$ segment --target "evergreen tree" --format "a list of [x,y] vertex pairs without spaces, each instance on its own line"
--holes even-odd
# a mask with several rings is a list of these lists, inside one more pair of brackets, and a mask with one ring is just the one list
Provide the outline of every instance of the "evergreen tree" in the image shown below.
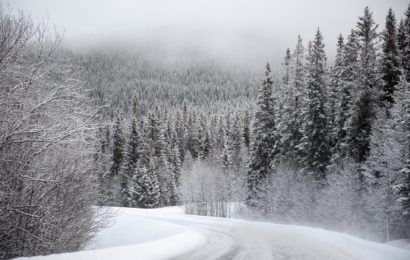
[[107,151],[107,142],[105,134],[106,128],[102,127],[97,130],[96,140],[97,139],[94,157],[94,163],[95,171],[97,176],[98,184],[98,190],[100,194],[98,204],[101,205],[105,205],[107,198],[107,159],[109,159]]
[[383,43],[382,52],[383,50],[381,65],[381,69],[383,84],[383,92],[381,97],[382,101],[388,102],[388,107],[391,107],[393,101],[393,95],[397,85],[399,81],[400,71],[400,61],[398,48],[397,43],[397,35],[396,22],[395,15],[390,7],[386,20],[385,28],[383,34]]
[[233,166],[232,151],[230,144],[231,144],[229,140],[230,138],[229,134],[225,130],[224,136],[224,140],[222,154],[222,166],[225,172],[231,170]]
[[322,179],[324,176],[325,168],[327,165],[329,157],[328,130],[327,119],[325,111],[325,94],[326,58],[324,50],[323,37],[318,29],[314,41],[311,45],[308,57],[308,73],[305,98],[305,106],[303,112],[303,127],[302,125],[303,136],[299,147],[303,152],[302,162],[306,171],[314,175],[318,179]]
[[199,146],[200,144],[198,138],[198,131],[196,118],[196,114],[194,113],[189,115],[189,117],[187,125],[187,150],[189,150],[194,159],[197,159],[199,154]]
[[245,113],[243,121],[243,138],[245,146],[249,149],[250,143],[250,130],[251,118],[249,110],[247,110],[249,109],[245,110]]
[[399,30],[398,40],[398,44],[400,51],[402,66],[406,81],[410,83],[410,3],[404,15],[404,19],[400,25]]
[[[288,63],[290,64],[289,82],[283,81],[284,85],[284,93],[280,102],[283,104],[278,112],[281,116],[277,118],[278,129],[281,137],[280,143],[281,157],[281,162],[290,165],[300,165],[300,154],[296,146],[300,143],[301,137],[301,110],[301,96],[303,89],[305,80],[304,55],[304,47],[300,35],[298,38],[298,42],[289,62],[287,61],[289,57],[286,54],[284,65]],[[284,81],[287,77],[286,75],[283,79]]]
[[240,118],[238,114],[237,114],[231,119],[232,121],[231,128],[229,133],[232,161],[234,167],[238,169],[241,164],[241,146],[242,142],[241,127],[241,122]]
[[135,168],[135,173],[133,176],[133,185],[131,189],[133,196],[133,206],[140,208],[154,208],[158,206],[159,202],[160,192],[158,180],[156,174],[150,169],[154,168],[152,167],[147,168],[142,161],[138,161],[138,162]]
[[123,136],[122,125],[122,120],[120,115],[118,115],[114,126],[113,139],[112,153],[111,160],[111,166],[109,174],[106,177],[107,200],[110,205],[118,205],[121,201],[121,193],[120,180],[121,170],[123,162],[124,152],[124,145],[125,141]]
[[354,98],[357,94],[357,89],[358,57],[358,45],[356,32],[352,30],[344,47],[342,56],[343,60],[341,76],[341,87],[339,95],[339,99],[337,109],[337,113],[335,119],[335,123],[333,133],[336,142],[332,150],[332,164],[337,163],[342,159],[346,158],[348,151],[348,143],[347,134],[351,132],[350,125],[354,111],[353,102]]
[[283,66],[285,70],[284,75],[282,80],[285,88],[290,84],[291,78],[290,79],[291,73],[291,53],[289,47],[286,51],[286,54],[284,59]]
[[343,91],[343,78],[342,76],[344,68],[344,51],[345,47],[344,43],[344,39],[342,35],[339,35],[337,43],[337,49],[335,61],[334,65],[331,71],[330,80],[328,90],[327,110],[329,127],[330,133],[330,144],[332,151],[333,151],[338,141],[338,131],[339,129],[336,125],[337,121],[336,119],[339,112],[340,114],[339,105],[340,99],[340,95]]
[[302,39],[300,35],[299,34],[297,45],[293,53],[293,63],[294,78],[295,98],[297,98],[303,90],[305,81],[305,48],[303,45]]
[[115,125],[114,127],[113,140],[112,161],[111,172],[111,176],[118,176],[119,174],[120,169],[123,162],[124,152],[124,143],[125,143],[123,135],[122,126],[122,120],[120,115],[118,115],[116,119]]
[[138,100],[134,99],[133,109],[133,113],[131,123],[129,136],[124,159],[124,170],[122,171],[120,180],[121,190],[122,205],[126,207],[132,204],[131,201],[130,187],[135,170],[136,165],[139,158],[139,145],[141,141],[140,135],[138,127],[138,114],[139,116],[138,109],[137,101]]
[[376,31],[377,27],[375,24],[372,14],[367,6],[363,16],[359,18],[359,22],[357,23],[358,49],[359,52],[357,81],[358,91],[354,106],[352,109],[353,114],[349,121],[348,144],[348,148],[349,156],[359,163],[365,161],[369,153],[369,143],[372,124],[374,119],[377,102],[378,90],[378,74],[376,44],[378,36]]
[[207,123],[205,117],[202,117],[201,120],[200,127],[202,135],[201,133],[201,135],[199,147],[200,153],[199,151],[199,156],[201,160],[206,160],[204,159],[208,158],[211,148],[211,143],[209,131]]
[[276,157],[278,153],[278,137],[274,115],[274,100],[272,96],[272,85],[271,70],[269,62],[266,67],[265,77],[261,85],[258,96],[257,103],[258,106],[253,123],[252,134],[252,140],[250,154],[250,162],[247,169],[249,169],[247,179],[248,194],[246,200],[248,207],[260,210],[266,214],[269,210],[266,186],[269,176],[276,165]]

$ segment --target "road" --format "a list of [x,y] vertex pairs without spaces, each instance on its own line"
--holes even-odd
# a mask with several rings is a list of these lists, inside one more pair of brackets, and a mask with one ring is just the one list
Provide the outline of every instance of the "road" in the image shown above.
[[360,239],[356,237],[340,233],[309,227],[242,220],[187,215],[183,214],[183,209],[179,207],[158,209],[145,209],[113,208],[116,213],[112,221],[113,225],[99,232],[86,250],[77,252],[36,257],[30,259],[53,260],[79,260],[94,259],[105,260],[109,259],[122,260],[134,260],[179,259],[186,260],[219,259],[286,260],[354,260],[410,260],[410,251]]
[[367,259],[371,260],[384,259],[397,259],[410,260],[410,251],[395,248],[382,244],[368,241],[340,233],[314,228],[300,226],[282,225],[270,223],[231,219],[181,215],[176,216],[167,215],[163,216],[149,216],[149,218],[182,226],[187,229],[202,234],[207,240],[202,246],[182,255],[172,258],[189,260],[206,259],[272,259],[279,260],[292,259],[315,260],[319,259],[334,260],[356,260]]

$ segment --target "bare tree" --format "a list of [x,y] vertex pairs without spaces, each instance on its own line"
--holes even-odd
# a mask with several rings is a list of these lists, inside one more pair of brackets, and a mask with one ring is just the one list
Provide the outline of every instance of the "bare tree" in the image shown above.
[[69,59],[69,54],[56,50],[61,39],[57,33],[50,34],[46,20],[35,24],[29,16],[21,12],[14,15],[0,6],[0,258],[54,253],[80,249],[98,227],[94,221],[94,192],[91,162],[94,146],[94,127],[92,123],[91,111],[87,108],[81,84],[76,74],[78,70]]

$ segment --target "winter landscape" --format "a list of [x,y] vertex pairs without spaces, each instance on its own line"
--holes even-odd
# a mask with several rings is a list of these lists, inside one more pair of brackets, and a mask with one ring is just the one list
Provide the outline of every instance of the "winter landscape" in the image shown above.
[[115,0],[0,0],[0,259],[66,260],[71,259],[309,259],[410,260],[410,3],[405,0],[352,0],[340,1],[318,0],[227,0],[223,1],[209,0]]

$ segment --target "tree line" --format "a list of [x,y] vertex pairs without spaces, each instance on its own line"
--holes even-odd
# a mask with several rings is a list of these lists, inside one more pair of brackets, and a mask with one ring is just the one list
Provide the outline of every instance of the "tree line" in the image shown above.
[[[231,216],[234,207],[255,217],[268,218],[278,222],[318,225],[379,240],[408,237],[409,223],[409,84],[409,48],[410,9],[398,25],[392,9],[388,12],[384,29],[380,33],[369,8],[365,8],[363,14],[346,38],[339,36],[334,66],[328,67],[322,34],[318,28],[313,40],[305,46],[300,35],[294,50],[286,50],[281,72],[273,75],[268,64],[256,99],[243,97],[244,102],[227,101],[225,105],[211,102],[209,106],[187,101],[183,106],[166,106],[159,102],[146,109],[138,104],[145,96],[137,96],[127,113],[117,113],[113,130],[108,127],[100,132],[101,148],[97,157],[108,163],[100,176],[103,198],[100,203],[111,200],[111,205],[153,207],[185,204],[188,213],[222,216]],[[205,95],[212,100],[218,99],[205,91]],[[246,211],[241,206],[243,202],[247,207]],[[229,96],[240,95],[232,92]],[[228,81],[228,85],[237,83]]]

